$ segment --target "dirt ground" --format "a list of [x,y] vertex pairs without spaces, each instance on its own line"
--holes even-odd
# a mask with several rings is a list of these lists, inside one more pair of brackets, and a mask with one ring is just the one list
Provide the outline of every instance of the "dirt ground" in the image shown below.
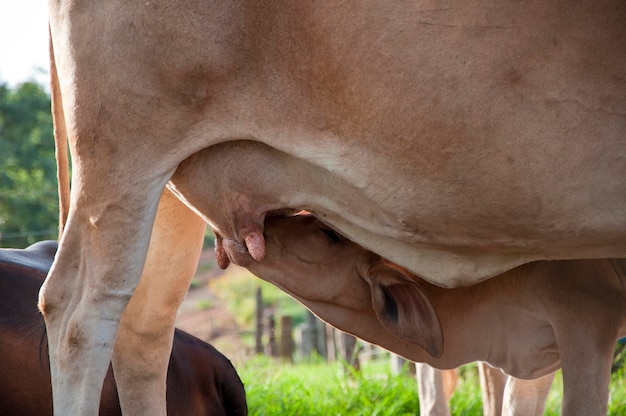
[[216,264],[213,250],[205,250],[201,255],[197,271],[189,291],[178,312],[176,323],[177,327],[213,345],[232,361],[241,362],[253,352],[241,341],[233,314],[227,308],[225,302],[212,293],[208,286],[209,281],[218,277],[225,273]]

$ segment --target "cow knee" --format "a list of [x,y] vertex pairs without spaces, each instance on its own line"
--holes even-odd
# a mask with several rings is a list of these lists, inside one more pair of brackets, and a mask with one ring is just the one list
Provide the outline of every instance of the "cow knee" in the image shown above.
[[38,296],[38,308],[46,320],[50,319],[56,314],[60,313],[65,310],[69,301],[69,293],[64,294],[57,286],[54,277],[49,276],[41,287]]

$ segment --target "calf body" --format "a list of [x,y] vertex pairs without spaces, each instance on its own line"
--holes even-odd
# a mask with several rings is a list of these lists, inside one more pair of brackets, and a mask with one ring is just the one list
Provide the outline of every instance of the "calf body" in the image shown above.
[[[29,415],[36,416],[53,415],[52,394],[44,322],[37,308],[37,293],[52,262],[57,242],[48,241],[37,244],[25,250],[0,250],[0,345],[0,415]],[[176,330],[168,368],[167,387],[167,405],[168,415],[188,416],[193,415],[247,415],[245,394],[242,383],[228,359],[210,345],[180,330]],[[104,383],[100,408],[100,415],[122,415],[113,373],[110,367]]]
[[256,262],[235,243],[225,240],[224,245],[232,261],[246,267],[256,275],[273,283],[292,295],[329,323],[368,341],[373,342],[417,362],[424,362],[441,369],[452,368],[473,361],[485,361],[518,378],[534,379],[547,375],[562,366],[564,381],[563,414],[604,414],[606,408],[612,351],[617,338],[626,334],[626,280],[623,260],[542,261],[526,264],[487,281],[465,288],[447,289],[435,286],[338,235],[316,219],[306,216],[295,216],[290,218],[268,218],[265,224],[266,256],[264,261]]

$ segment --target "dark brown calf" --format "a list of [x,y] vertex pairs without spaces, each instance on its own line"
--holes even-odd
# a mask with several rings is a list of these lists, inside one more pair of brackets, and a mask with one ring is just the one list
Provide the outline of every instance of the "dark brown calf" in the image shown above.
[[[37,298],[40,287],[52,262],[57,244],[51,241],[36,244],[24,250],[0,249],[0,415],[52,415],[52,395],[45,329],[42,317],[37,307]],[[234,368],[225,356],[210,345],[180,330],[176,330],[167,378],[167,415],[193,416],[198,415],[247,415],[247,408],[244,388]],[[121,415],[117,392],[111,368],[109,367],[102,394],[100,415]]]

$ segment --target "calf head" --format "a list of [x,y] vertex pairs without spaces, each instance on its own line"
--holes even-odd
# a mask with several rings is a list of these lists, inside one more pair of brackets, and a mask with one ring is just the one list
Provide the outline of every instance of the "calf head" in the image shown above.
[[223,248],[232,262],[247,268],[257,276],[274,284],[299,300],[320,317],[340,329],[382,346],[390,334],[403,341],[419,346],[435,357],[441,356],[443,345],[443,333],[437,314],[421,286],[411,274],[341,236],[313,216],[307,214],[288,217],[268,217],[265,222],[266,255],[262,261],[255,261],[241,244],[231,240],[223,240]]

